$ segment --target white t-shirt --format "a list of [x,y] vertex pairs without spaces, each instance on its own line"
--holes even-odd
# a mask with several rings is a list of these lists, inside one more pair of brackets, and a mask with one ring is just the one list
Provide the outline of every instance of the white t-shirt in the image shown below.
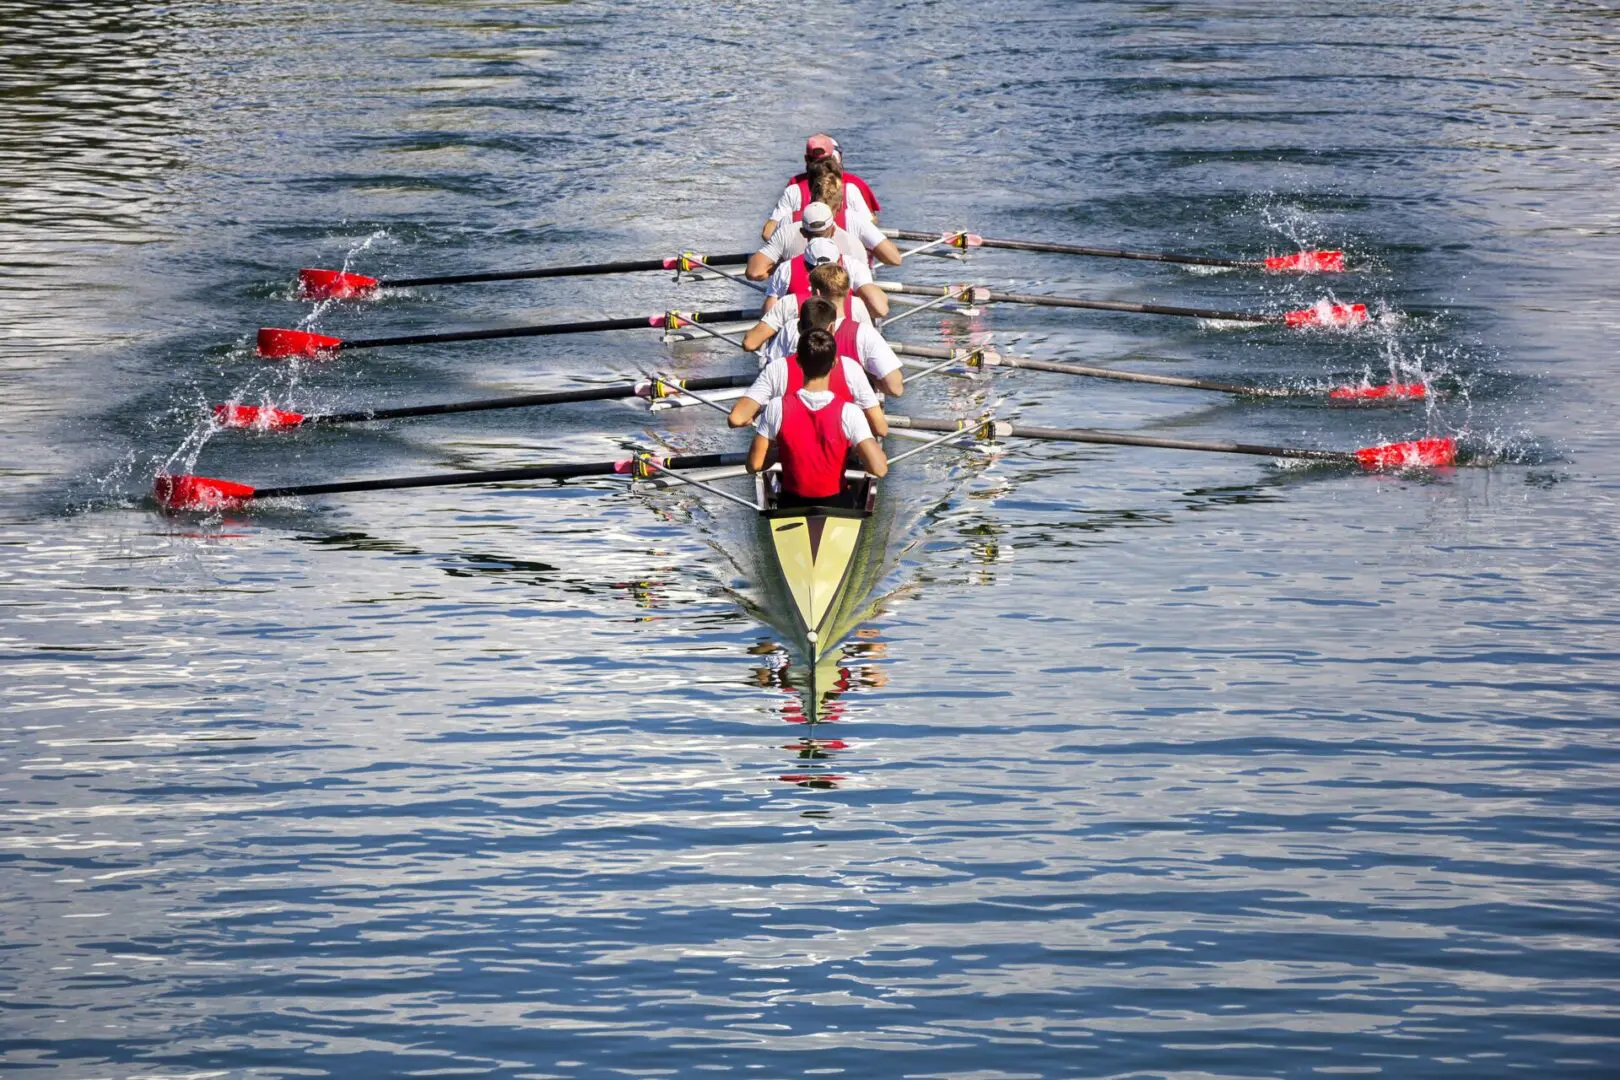
[[[772,219],[777,220],[779,229],[783,223],[791,222],[794,214],[803,209],[799,187],[796,183],[788,183],[771,214]],[[858,186],[845,181],[845,199],[846,217],[859,213],[869,219],[874,216]]]
[[[764,367],[744,395],[763,406],[787,394],[789,375],[788,364],[785,357],[772,361]],[[849,388],[854,404],[862,410],[877,406],[880,402],[868,379],[857,362],[847,357],[839,357],[845,381]]]
[[[852,447],[874,437],[866,417],[857,406],[846,402],[843,406],[841,421],[842,431]],[[770,439],[777,438],[781,430],[783,401],[779,396],[767,405],[759,421],[758,432]],[[833,404],[834,398],[830,391],[811,391],[802,389],[797,392],[800,399],[813,413]]]
[[[789,355],[796,350],[800,307],[797,297],[790,294],[781,297],[761,319],[772,330],[772,335],[759,351],[761,365],[770,360]],[[867,324],[871,324],[871,317],[863,301],[857,296],[852,299],[851,309],[857,321]],[[844,321],[841,315],[838,322]]]
[[[840,258],[839,262],[845,269],[850,279],[850,285],[852,292],[873,283],[872,275],[863,253],[861,257],[852,259],[845,255]],[[790,295],[791,268],[793,260],[789,259],[778,264],[767,281],[767,295],[780,298],[785,295]]]
[[[847,262],[870,262],[869,251],[885,240],[885,236],[869,216],[848,215],[846,219],[849,225],[847,229],[835,227],[831,235]],[[802,231],[802,223],[789,221],[776,229],[769,240],[759,249],[759,253],[767,255],[774,265],[803,253],[809,240]]]
[[[879,331],[868,323],[857,320],[856,343],[856,358],[862,368],[871,375],[874,383],[902,366],[892,348]],[[783,358],[795,352],[798,346],[799,334],[796,304],[789,321],[779,324],[772,320],[778,309],[792,302],[794,298],[788,296],[778,303],[765,317],[765,321],[777,331],[761,350],[761,354],[768,360]],[[835,332],[845,320],[841,317],[834,325]]]

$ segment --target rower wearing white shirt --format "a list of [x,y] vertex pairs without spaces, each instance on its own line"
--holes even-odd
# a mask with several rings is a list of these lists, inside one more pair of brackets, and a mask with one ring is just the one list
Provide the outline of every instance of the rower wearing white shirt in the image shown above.
[[752,473],[765,469],[774,453],[782,465],[782,493],[779,505],[816,505],[838,497],[843,489],[843,472],[851,449],[869,474],[880,477],[887,473],[887,459],[863,413],[851,403],[841,400],[834,385],[839,378],[836,346],[829,332],[811,329],[805,334],[805,354],[797,385],[768,404],[748,452],[747,467]]
[[881,318],[888,314],[889,306],[886,295],[874,282],[864,260],[849,261],[844,258],[836,243],[828,237],[815,237],[809,241],[803,254],[779,264],[768,279],[766,300],[761,311],[769,312],[779,298],[790,294],[802,301],[811,295],[808,273],[820,264],[839,262],[849,275],[853,290],[863,300],[872,317]]
[[[803,378],[797,352],[769,362],[729,413],[728,424],[732,427],[742,427],[750,423],[769,402],[791,392]],[[888,427],[880,402],[859,362],[840,352],[832,372],[831,388],[842,398],[851,402],[864,414],[869,425],[880,437],[887,434]],[[833,341],[835,353],[839,351],[839,342],[830,329],[838,317],[838,309],[824,297],[811,297],[805,301],[800,314],[799,327],[801,347],[816,331],[826,332]]]
[[774,232],[770,240],[750,257],[744,273],[752,280],[764,280],[778,264],[801,253],[812,238],[829,235],[838,245],[847,263],[862,262],[869,266],[872,258],[891,266],[901,265],[901,256],[894,242],[881,231],[869,215],[857,212],[846,212],[836,183],[819,184],[821,196],[830,201],[818,200],[809,204],[798,221],[788,223]]
[[846,203],[853,209],[859,209],[874,219],[882,207],[864,180],[854,174],[843,172],[841,151],[836,141],[824,133],[818,133],[807,140],[805,154],[806,171],[795,176],[788,183],[761,232],[762,239],[769,240],[775,230],[798,215],[814,198],[810,189],[815,173],[822,170],[836,172],[844,188]]
[[[901,365],[892,348],[870,321],[862,301],[850,294],[848,273],[835,262],[815,267],[809,274],[813,295],[833,304],[836,319],[826,327],[834,333],[841,354],[857,360],[879,390],[893,396],[903,395],[904,387]],[[744,335],[743,346],[750,351],[758,351],[765,363],[795,353],[799,342],[801,306],[793,296],[785,296]]]

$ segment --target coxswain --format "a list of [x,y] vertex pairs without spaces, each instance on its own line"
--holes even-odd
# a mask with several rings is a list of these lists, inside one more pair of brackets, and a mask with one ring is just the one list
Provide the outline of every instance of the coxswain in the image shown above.
[[[904,387],[901,365],[891,346],[871,323],[863,301],[850,293],[848,272],[836,263],[826,263],[809,272],[812,295],[832,303],[835,317],[831,324],[815,324],[833,332],[841,355],[856,359],[878,390],[893,397],[903,395]],[[792,354],[797,348],[800,332],[800,304],[794,296],[783,296],[743,337],[743,347],[749,351],[758,351],[765,363]]]
[[782,464],[780,506],[823,505],[842,496],[846,461],[852,449],[865,471],[878,478],[887,474],[888,461],[863,412],[849,401],[841,399],[833,388],[840,362],[832,333],[811,329],[804,335],[799,362],[800,380],[788,392],[767,404],[748,453],[747,468],[756,473],[767,468],[773,456]]
[[837,243],[846,263],[862,262],[870,266],[873,258],[893,267],[901,264],[901,255],[893,241],[884,235],[867,214],[845,211],[840,186],[830,174],[818,176],[815,186],[816,201],[809,203],[796,221],[788,222],[774,232],[769,240],[749,258],[744,274],[751,280],[765,280],[778,264],[801,253],[811,239],[822,236],[829,237]]
[[888,314],[889,306],[886,295],[874,282],[864,259],[847,260],[833,239],[819,235],[808,242],[803,254],[779,264],[771,273],[766,285],[766,298],[761,312],[768,312],[781,297],[791,294],[802,303],[811,293],[808,274],[817,266],[827,263],[840,263],[848,273],[852,290],[862,299],[871,317],[882,318]]
[[[854,404],[863,412],[870,428],[880,437],[888,433],[888,424],[873,386],[860,362],[842,349],[838,334],[833,330],[839,315],[838,308],[826,298],[813,295],[800,306],[797,334],[798,347],[796,351],[768,362],[728,415],[728,425],[741,428],[752,422],[769,402],[790,393],[804,382],[798,356],[811,331],[822,331],[832,338],[839,362],[831,373],[829,387],[837,396]],[[899,383],[898,364],[896,360],[891,382]],[[843,325],[856,327],[863,325],[849,320]]]
[[863,179],[842,169],[841,151],[835,139],[824,133],[817,133],[807,140],[804,159],[806,171],[791,178],[761,231],[762,239],[768,241],[776,229],[802,211],[814,199],[810,190],[810,171],[819,163],[835,168],[845,184],[845,201],[852,208],[863,210],[874,220],[881,207],[876,197]]

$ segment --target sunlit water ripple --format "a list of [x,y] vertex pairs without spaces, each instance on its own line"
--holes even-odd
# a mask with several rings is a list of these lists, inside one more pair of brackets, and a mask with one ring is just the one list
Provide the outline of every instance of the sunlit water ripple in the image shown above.
[[[0,3],[0,546],[0,1061],[19,1076],[290,1075],[1124,1077],[1615,1075],[1620,589],[1614,382],[1620,29],[1606,5],[999,4],[906,1],[880,9],[705,5]],[[287,285],[297,265],[343,265],[386,276],[745,248],[808,131],[834,130],[896,225],[1215,254],[1343,245],[1356,272],[1312,280],[990,251],[906,269],[907,279],[1244,310],[1361,299],[1380,316],[1367,331],[1295,334],[1126,315],[1010,308],[910,320],[895,337],[1272,386],[1426,378],[1446,394],[1427,405],[1348,409],[1012,372],[915,386],[904,405],[921,414],[998,408],[1028,422],[1331,448],[1457,432],[1473,464],[1424,477],[1282,467],[1265,459],[1043,444],[917,461],[889,485],[900,515],[881,607],[846,647],[822,752],[804,750],[803,702],[775,632],[749,616],[748,522],[712,498],[599,484],[430,489],[322,499],[214,519],[159,516],[144,493],[159,466],[268,484],[611,457],[630,444],[707,452],[741,445],[702,413],[603,403],[284,434],[209,431],[204,406],[229,398],[314,412],[742,368],[724,346],[623,334],[379,351],[284,367],[251,357],[251,327],[299,324],[344,337],[737,305],[739,289],[654,275],[394,292],[371,304],[299,305]]]

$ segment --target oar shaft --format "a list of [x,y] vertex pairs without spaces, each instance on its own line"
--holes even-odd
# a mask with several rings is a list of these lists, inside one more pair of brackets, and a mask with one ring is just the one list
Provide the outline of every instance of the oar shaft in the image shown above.
[[[1046,295],[1006,293],[974,288],[969,298],[975,302],[1012,303],[1040,306],[1164,315],[1236,322],[1286,324],[1285,316],[1118,301],[1108,301]],[[881,286],[887,291],[911,295],[936,296],[953,291],[968,291],[953,287],[932,287],[914,286],[897,283],[885,283]]]
[[[629,273],[672,269],[671,260],[664,258],[632,260],[508,271],[481,272],[411,278],[383,279],[378,283],[382,287],[405,287],[477,283],[562,277]],[[748,252],[704,257],[704,261],[712,265],[744,265],[749,257]]]
[[[997,423],[998,434],[1034,439],[1108,445],[1122,445],[1285,458],[1336,461],[1354,463],[1357,459],[1354,453],[1286,447],[1278,447],[1230,442],[1181,440],[1089,429],[1050,428]],[[919,430],[944,431],[957,430],[963,426],[957,421],[947,419],[891,416],[887,419],[892,427],[907,427]]]
[[[257,499],[414,488],[498,483],[549,479],[562,480],[619,473],[623,465],[620,461],[560,464],[468,472],[420,475],[416,476],[255,489],[251,498]],[[672,458],[662,462],[665,468],[674,470],[733,466],[744,462],[747,455],[734,453],[699,455]]]
[[[1115,369],[1038,360],[986,351],[984,362],[985,366],[1001,366],[1128,382],[1181,387],[1246,396],[1278,397],[1291,396],[1288,390],[1230,384],[1185,377],[1121,371]],[[961,353],[966,354],[970,350],[955,350],[945,347],[890,342],[890,347],[898,354],[930,358],[949,359]]]
[[[1171,263],[1223,267],[1255,267],[1261,265],[1255,261],[1218,258],[1169,253],[1093,247],[1067,244],[982,237],[978,246],[1016,250]],[[906,230],[884,230],[891,235],[906,240],[937,240],[941,234]]]
[[1243,396],[1281,397],[1290,395],[1288,391],[1272,388],[1238,385],[1186,377],[1121,371],[1113,369],[1001,355],[996,362],[1002,366],[1118,381],[1186,388]]
[[[638,383],[625,383],[604,387],[594,387],[449,403],[313,415],[305,416],[303,424],[340,424],[469,412],[511,409],[580,402],[621,399],[638,396]],[[701,391],[724,389],[751,385],[756,375],[734,375],[685,380],[680,384],[682,388]]]
[[[442,343],[597,332],[655,327],[662,325],[663,316],[641,317],[595,320],[476,330],[443,332],[402,336],[344,340],[339,348],[345,349]],[[683,317],[697,321],[712,322],[736,321],[757,318],[757,311],[736,309],[719,311],[691,313]]]

